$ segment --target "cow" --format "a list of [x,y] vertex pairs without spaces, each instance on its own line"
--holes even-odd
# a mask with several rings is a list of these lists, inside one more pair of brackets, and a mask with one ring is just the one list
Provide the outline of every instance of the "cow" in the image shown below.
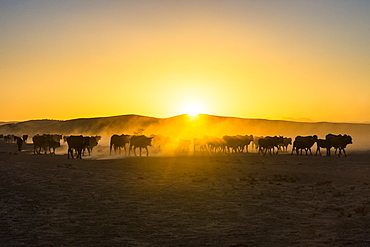
[[79,136],[70,136],[67,138],[68,150],[68,158],[69,160],[71,154],[72,159],[74,159],[73,152],[76,151],[77,153],[76,159],[77,158],[82,159],[82,152],[85,147],[89,145],[89,143],[86,138],[85,138],[81,135]]
[[28,137],[28,135],[23,135],[22,138],[23,142],[26,143],[27,143]]
[[219,152],[225,152],[227,146],[226,142],[223,138],[213,137],[207,137],[206,140],[206,144],[209,151],[212,152],[216,153]]
[[[239,152],[240,148],[243,144],[242,145],[242,140],[236,136],[230,136],[226,135],[221,138],[224,140],[226,147],[228,153],[232,152],[236,153]],[[231,148],[231,152],[230,150]],[[244,149],[244,146],[243,147]]]
[[46,134],[42,135],[37,135],[32,138],[34,145],[34,154],[41,154],[42,149],[43,149],[45,154],[47,154],[47,151],[48,149],[50,154],[55,154],[55,149],[59,147],[60,147],[60,141],[61,137],[60,135],[50,134]]
[[130,157],[130,152],[132,148],[133,148],[135,156],[136,156],[136,148],[139,148],[140,150],[140,157],[141,155],[142,148],[145,148],[146,152],[146,156],[148,156],[148,146],[151,146],[151,144],[153,137],[149,137],[142,135],[133,135],[130,140],[129,151],[129,155]]
[[320,148],[322,148],[326,149],[326,154],[328,157],[328,151],[331,149],[328,147],[328,143],[326,139],[318,139],[317,142],[317,149],[315,155],[317,155],[319,153],[321,157],[321,153]]
[[149,137],[153,137],[152,142],[152,150],[153,150],[157,153],[163,152],[166,151],[166,145],[171,142],[169,141],[172,140],[168,137],[161,135],[152,135]]
[[203,152],[207,151],[207,142],[205,137],[201,138],[194,138],[193,141],[193,145],[194,145],[193,149],[194,153],[199,152]]
[[13,137],[16,139],[16,143],[18,147],[18,151],[21,151],[23,143],[23,139],[19,137]]
[[283,137],[283,139],[281,143],[279,143],[278,148],[280,150],[287,152],[287,150],[288,146],[292,144],[292,138]]
[[63,136],[63,143],[66,143],[69,136]]
[[[59,147],[60,147],[60,140],[62,139],[62,135],[56,134],[44,134],[44,135],[46,139],[48,149],[50,154],[55,154],[55,149]],[[46,154],[46,149],[45,152]]]
[[291,155],[293,155],[293,154],[295,150],[298,156],[299,154],[299,150],[301,150],[301,156],[303,148],[308,156],[308,151],[310,151],[311,156],[312,154],[311,147],[316,143],[318,139],[316,134],[312,136],[299,136],[295,137],[295,141],[293,142],[293,146]]
[[327,155],[330,156],[330,151],[331,147],[333,147],[337,150],[338,148],[339,150],[338,156],[340,156],[342,150],[346,158],[347,156],[345,150],[346,146],[353,143],[352,141],[352,137],[349,135],[338,135],[328,134],[327,136],[326,134],[327,148]]
[[237,137],[241,140],[240,142],[239,151],[242,152],[243,152],[245,148],[246,149],[246,153],[250,152],[248,150],[249,143],[250,144],[254,139],[253,135],[237,135]]
[[55,141],[54,139],[49,139],[48,141],[48,145],[50,154],[56,155],[55,154],[55,149],[61,146],[59,141]]
[[32,139],[34,146],[34,154],[41,154],[42,149],[43,149],[45,154],[47,154],[47,151],[48,143],[47,139],[45,135],[34,135]]
[[85,150],[87,150],[89,155],[91,155],[93,148],[99,144],[97,143],[101,140],[101,136],[87,136],[83,137],[85,138],[85,143],[86,145],[83,150],[83,155],[85,155]]
[[180,139],[182,140],[179,140],[177,148],[177,152],[181,154],[188,154],[190,148],[191,142],[191,140],[184,139]]
[[5,141],[8,143],[14,143],[15,142],[15,138],[14,137],[16,136],[9,134],[6,136],[5,137]]
[[258,143],[259,139],[264,138],[263,136],[254,136],[253,139],[252,147],[253,147],[257,150],[259,150],[259,146]]
[[119,154],[121,154],[121,148],[124,148],[125,152],[125,156],[127,151],[126,146],[126,144],[130,143],[130,135],[124,135],[126,134],[119,135],[115,134],[111,136],[110,143],[110,155],[112,151],[112,146],[116,154],[117,149],[119,150]]
[[[50,154],[55,154],[55,149],[61,146],[60,142],[63,138],[62,139],[62,135],[58,134],[54,134],[50,135],[48,143],[49,145],[49,150]],[[51,151],[52,150],[54,151]]]
[[[282,136],[273,136],[275,137],[266,136],[268,137],[260,138],[258,141],[259,150],[258,153],[262,153],[264,156],[268,151],[272,156],[272,154],[278,154],[278,144],[282,142],[283,138]],[[276,153],[275,152],[275,146],[276,148]]]

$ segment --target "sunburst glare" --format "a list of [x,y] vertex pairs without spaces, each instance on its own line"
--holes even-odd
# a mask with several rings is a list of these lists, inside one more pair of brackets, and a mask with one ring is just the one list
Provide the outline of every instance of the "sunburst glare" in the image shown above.
[[193,101],[192,102],[188,102],[184,103],[183,109],[183,113],[191,116],[195,116],[201,113],[203,113],[204,109],[203,105],[199,102]]

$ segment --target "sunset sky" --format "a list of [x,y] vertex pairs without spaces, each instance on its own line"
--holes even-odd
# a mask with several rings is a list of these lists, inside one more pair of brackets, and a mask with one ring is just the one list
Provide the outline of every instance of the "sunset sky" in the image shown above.
[[347,122],[370,122],[370,1],[313,0],[308,1],[282,0],[261,1],[233,0],[188,0],[82,1],[57,1],[47,0],[41,1],[1,0],[0,5],[0,89],[1,121],[40,119],[67,119],[132,114],[137,114],[162,118],[192,112],[234,117]]

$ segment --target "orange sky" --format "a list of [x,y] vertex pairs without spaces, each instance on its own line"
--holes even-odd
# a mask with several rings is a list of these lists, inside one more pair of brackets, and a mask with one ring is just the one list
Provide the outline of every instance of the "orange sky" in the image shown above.
[[288,119],[311,119],[315,121],[358,122],[370,121],[370,35],[368,27],[370,20],[370,3],[363,1],[205,1],[142,1],[1,1],[0,6],[0,76],[2,96],[0,102],[2,108],[0,120],[65,119],[130,114],[165,117],[186,113],[192,110],[210,114],[251,118]]

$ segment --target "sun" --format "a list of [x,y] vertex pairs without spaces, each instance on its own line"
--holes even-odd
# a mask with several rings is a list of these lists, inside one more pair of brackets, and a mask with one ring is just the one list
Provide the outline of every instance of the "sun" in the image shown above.
[[183,109],[183,113],[188,114],[190,116],[196,116],[201,113],[202,113],[203,109],[202,105],[198,102],[192,101],[194,102],[188,102],[185,104],[184,105]]

